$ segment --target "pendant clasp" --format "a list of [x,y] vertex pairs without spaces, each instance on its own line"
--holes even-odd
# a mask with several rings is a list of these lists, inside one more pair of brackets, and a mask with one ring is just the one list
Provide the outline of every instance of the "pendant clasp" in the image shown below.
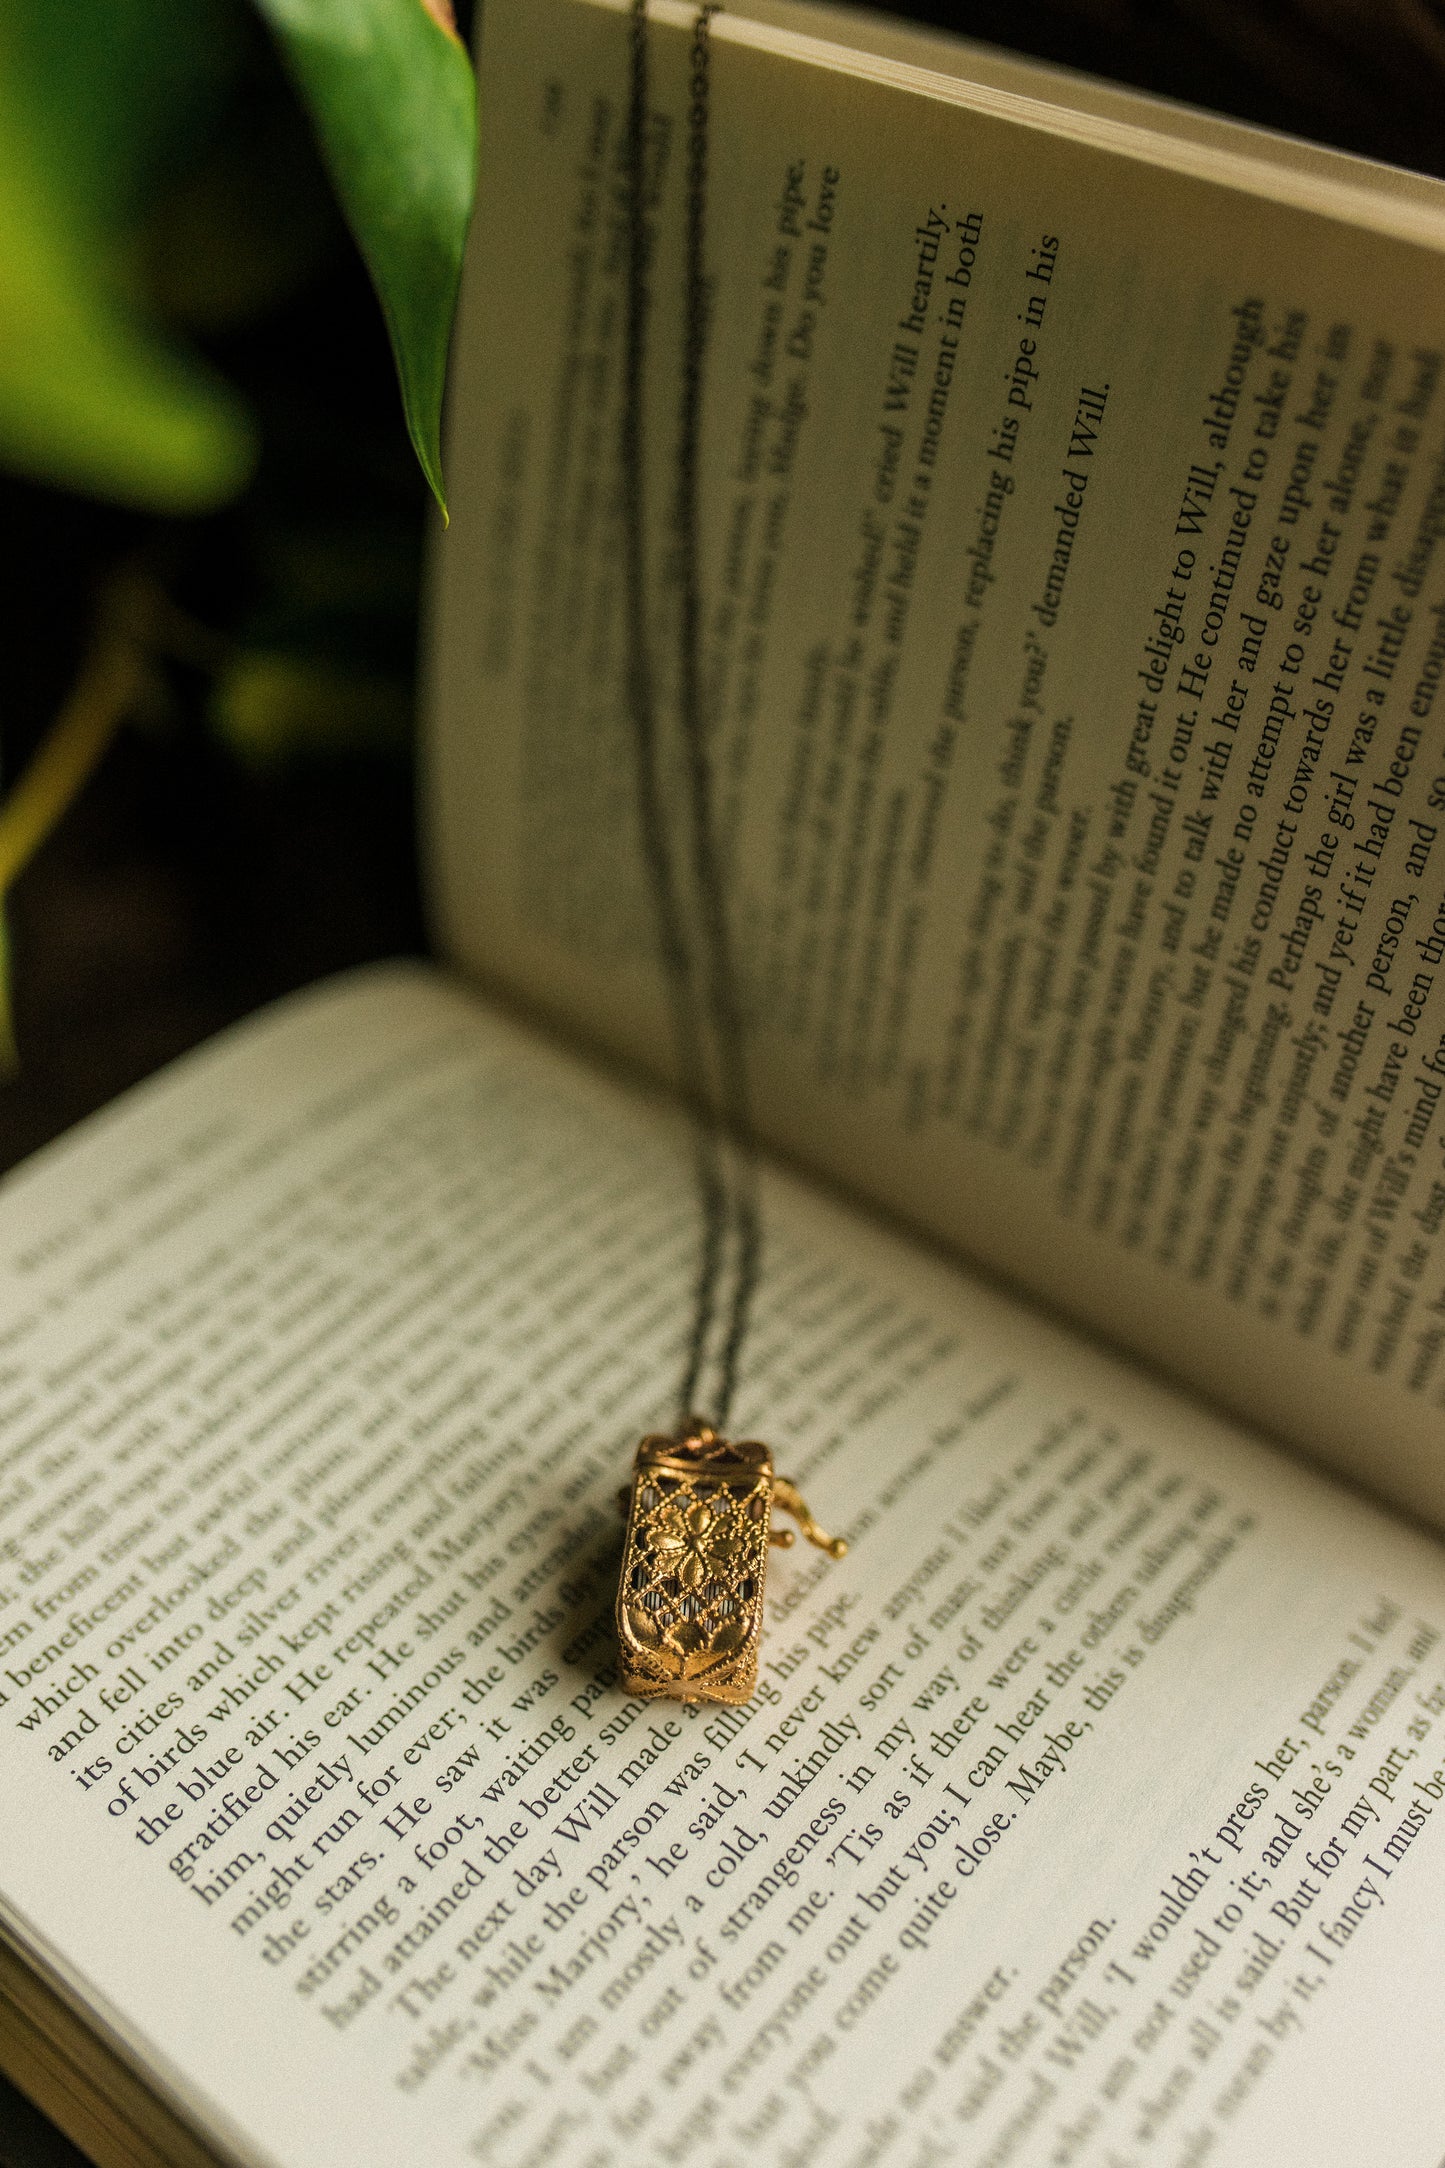
[[756,1686],[767,1549],[792,1546],[795,1532],[772,1526],[775,1509],[793,1515],[804,1537],[835,1560],[846,1555],[847,1542],[820,1529],[793,1482],[775,1475],[770,1447],[757,1441],[730,1442],[700,1418],[692,1417],[677,1436],[650,1433],[638,1445],[631,1482],[618,1496],[627,1524],[616,1611],[622,1685],[631,1694],[737,1705],[748,1700]]

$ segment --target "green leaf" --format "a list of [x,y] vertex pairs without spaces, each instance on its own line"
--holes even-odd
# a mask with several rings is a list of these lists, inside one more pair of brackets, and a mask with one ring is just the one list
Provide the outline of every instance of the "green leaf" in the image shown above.
[[411,688],[405,677],[381,677],[377,672],[336,661],[281,652],[252,651],[237,655],[226,667],[217,681],[211,712],[212,723],[235,751],[255,767],[271,767],[298,757],[387,753],[404,759],[410,744],[413,707]]
[[233,395],[203,364],[168,345],[131,289],[129,249],[142,203],[157,166],[208,110],[233,49],[224,8],[204,0],[109,0],[101,7],[55,9],[52,0],[11,0],[0,11],[0,459],[33,475],[153,510],[191,512],[232,496],[248,474],[253,454],[249,422]]
[[476,148],[475,86],[466,52],[452,29],[422,0],[257,0],[311,111],[328,169],[377,291],[389,330],[411,439],[427,479],[445,514],[441,469],[440,424],[447,352],[475,180]]
[[206,138],[235,70],[250,45],[250,23],[237,0],[107,0],[82,8],[55,6],[55,0],[6,0],[0,11],[0,36],[9,69],[17,70],[35,127],[60,154],[49,177],[58,196],[111,230],[135,224],[154,188]]

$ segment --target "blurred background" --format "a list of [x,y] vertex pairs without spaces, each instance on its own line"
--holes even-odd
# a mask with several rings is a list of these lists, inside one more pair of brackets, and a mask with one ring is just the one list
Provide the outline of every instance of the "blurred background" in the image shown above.
[[[57,0],[5,0],[0,9],[0,294],[14,366],[48,367],[55,425],[0,433],[0,791],[8,792],[63,713],[105,743],[61,817],[2,866],[17,1067],[0,1088],[0,1168],[9,1165],[162,1063],[266,1000],[343,966],[425,946],[414,837],[411,772],[418,610],[432,502],[408,436],[382,314],[273,29],[289,0],[259,10],[247,0],[115,0],[80,11]],[[1445,172],[1445,0],[1041,0],[1025,12],[1010,0],[922,1],[894,12],[1399,164]],[[146,398],[56,282],[75,272],[35,239],[37,174],[41,228],[62,251],[76,231],[89,237],[88,275],[119,297],[193,430],[149,492],[138,480],[127,402]],[[0,2161],[8,2168],[81,2168],[80,2158],[0,2082]],[[74,432],[121,430],[86,473]],[[36,348],[15,347],[16,325],[45,328]],[[123,682],[105,677],[119,626]],[[88,418],[76,408],[101,384],[105,404]],[[382,0],[440,15],[444,0]],[[9,386],[0,355],[0,425]]]

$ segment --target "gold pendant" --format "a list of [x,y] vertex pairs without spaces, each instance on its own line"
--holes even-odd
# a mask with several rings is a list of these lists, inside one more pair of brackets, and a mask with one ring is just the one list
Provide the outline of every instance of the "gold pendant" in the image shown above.
[[807,1539],[839,1560],[848,1546],[819,1529],[793,1483],[774,1474],[771,1450],[759,1441],[731,1442],[694,1416],[679,1435],[648,1434],[637,1448],[632,1479],[618,1499],[628,1518],[616,1612],[622,1686],[631,1694],[733,1704],[745,1703],[756,1686],[768,1547],[791,1547],[795,1534],[771,1527],[775,1507],[792,1514]]

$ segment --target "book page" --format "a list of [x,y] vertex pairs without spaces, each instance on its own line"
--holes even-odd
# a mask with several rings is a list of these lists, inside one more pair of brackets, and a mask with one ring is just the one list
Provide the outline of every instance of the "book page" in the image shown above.
[[758,1693],[739,1709],[629,1700],[614,1683],[615,1494],[638,1434],[666,1414],[685,1333],[697,1234],[686,1129],[672,1112],[604,1079],[417,971],[345,982],[244,1029],[51,1150],[1,1189],[0,1840],[5,1928],[223,2158],[273,2168],[742,2162],[1160,2162],[1436,2163],[1445,2104],[1437,2022],[1445,1923],[1445,1553],[790,1178],[765,1180],[766,1265],[740,1409],[851,1553],[776,1558]]
[[[1445,703],[1444,191],[1228,127],[1150,124],[1136,160],[1112,150],[1132,101],[1084,98],[1079,120],[1012,92],[1027,70],[968,85],[722,14],[709,28],[701,672],[759,1122],[772,1141],[1019,1280],[1218,1399],[1437,1521],[1445,1519],[1445,1123]],[[452,434],[453,526],[439,555],[431,789],[441,929],[456,956],[597,1039],[665,1069],[669,1040],[639,845],[622,677],[618,476],[628,44],[625,11],[575,0],[490,9],[481,73],[489,145],[459,334]],[[673,499],[693,11],[660,6],[652,20],[647,335],[654,669],[665,683],[679,666]]]
[[1417,205],[1433,222],[1440,213],[1441,185],[1438,179],[1195,107],[891,15],[828,0],[744,0],[729,13],[849,49],[858,56],[900,63],[914,73],[925,71],[959,79],[971,97],[988,90],[1062,109],[1075,125],[1087,119],[1113,123],[1133,137],[1143,134],[1173,138],[1177,157],[1188,147],[1273,164],[1279,183],[1303,192],[1314,180],[1341,190],[1354,189],[1376,200],[1377,215],[1386,215],[1384,198]]

